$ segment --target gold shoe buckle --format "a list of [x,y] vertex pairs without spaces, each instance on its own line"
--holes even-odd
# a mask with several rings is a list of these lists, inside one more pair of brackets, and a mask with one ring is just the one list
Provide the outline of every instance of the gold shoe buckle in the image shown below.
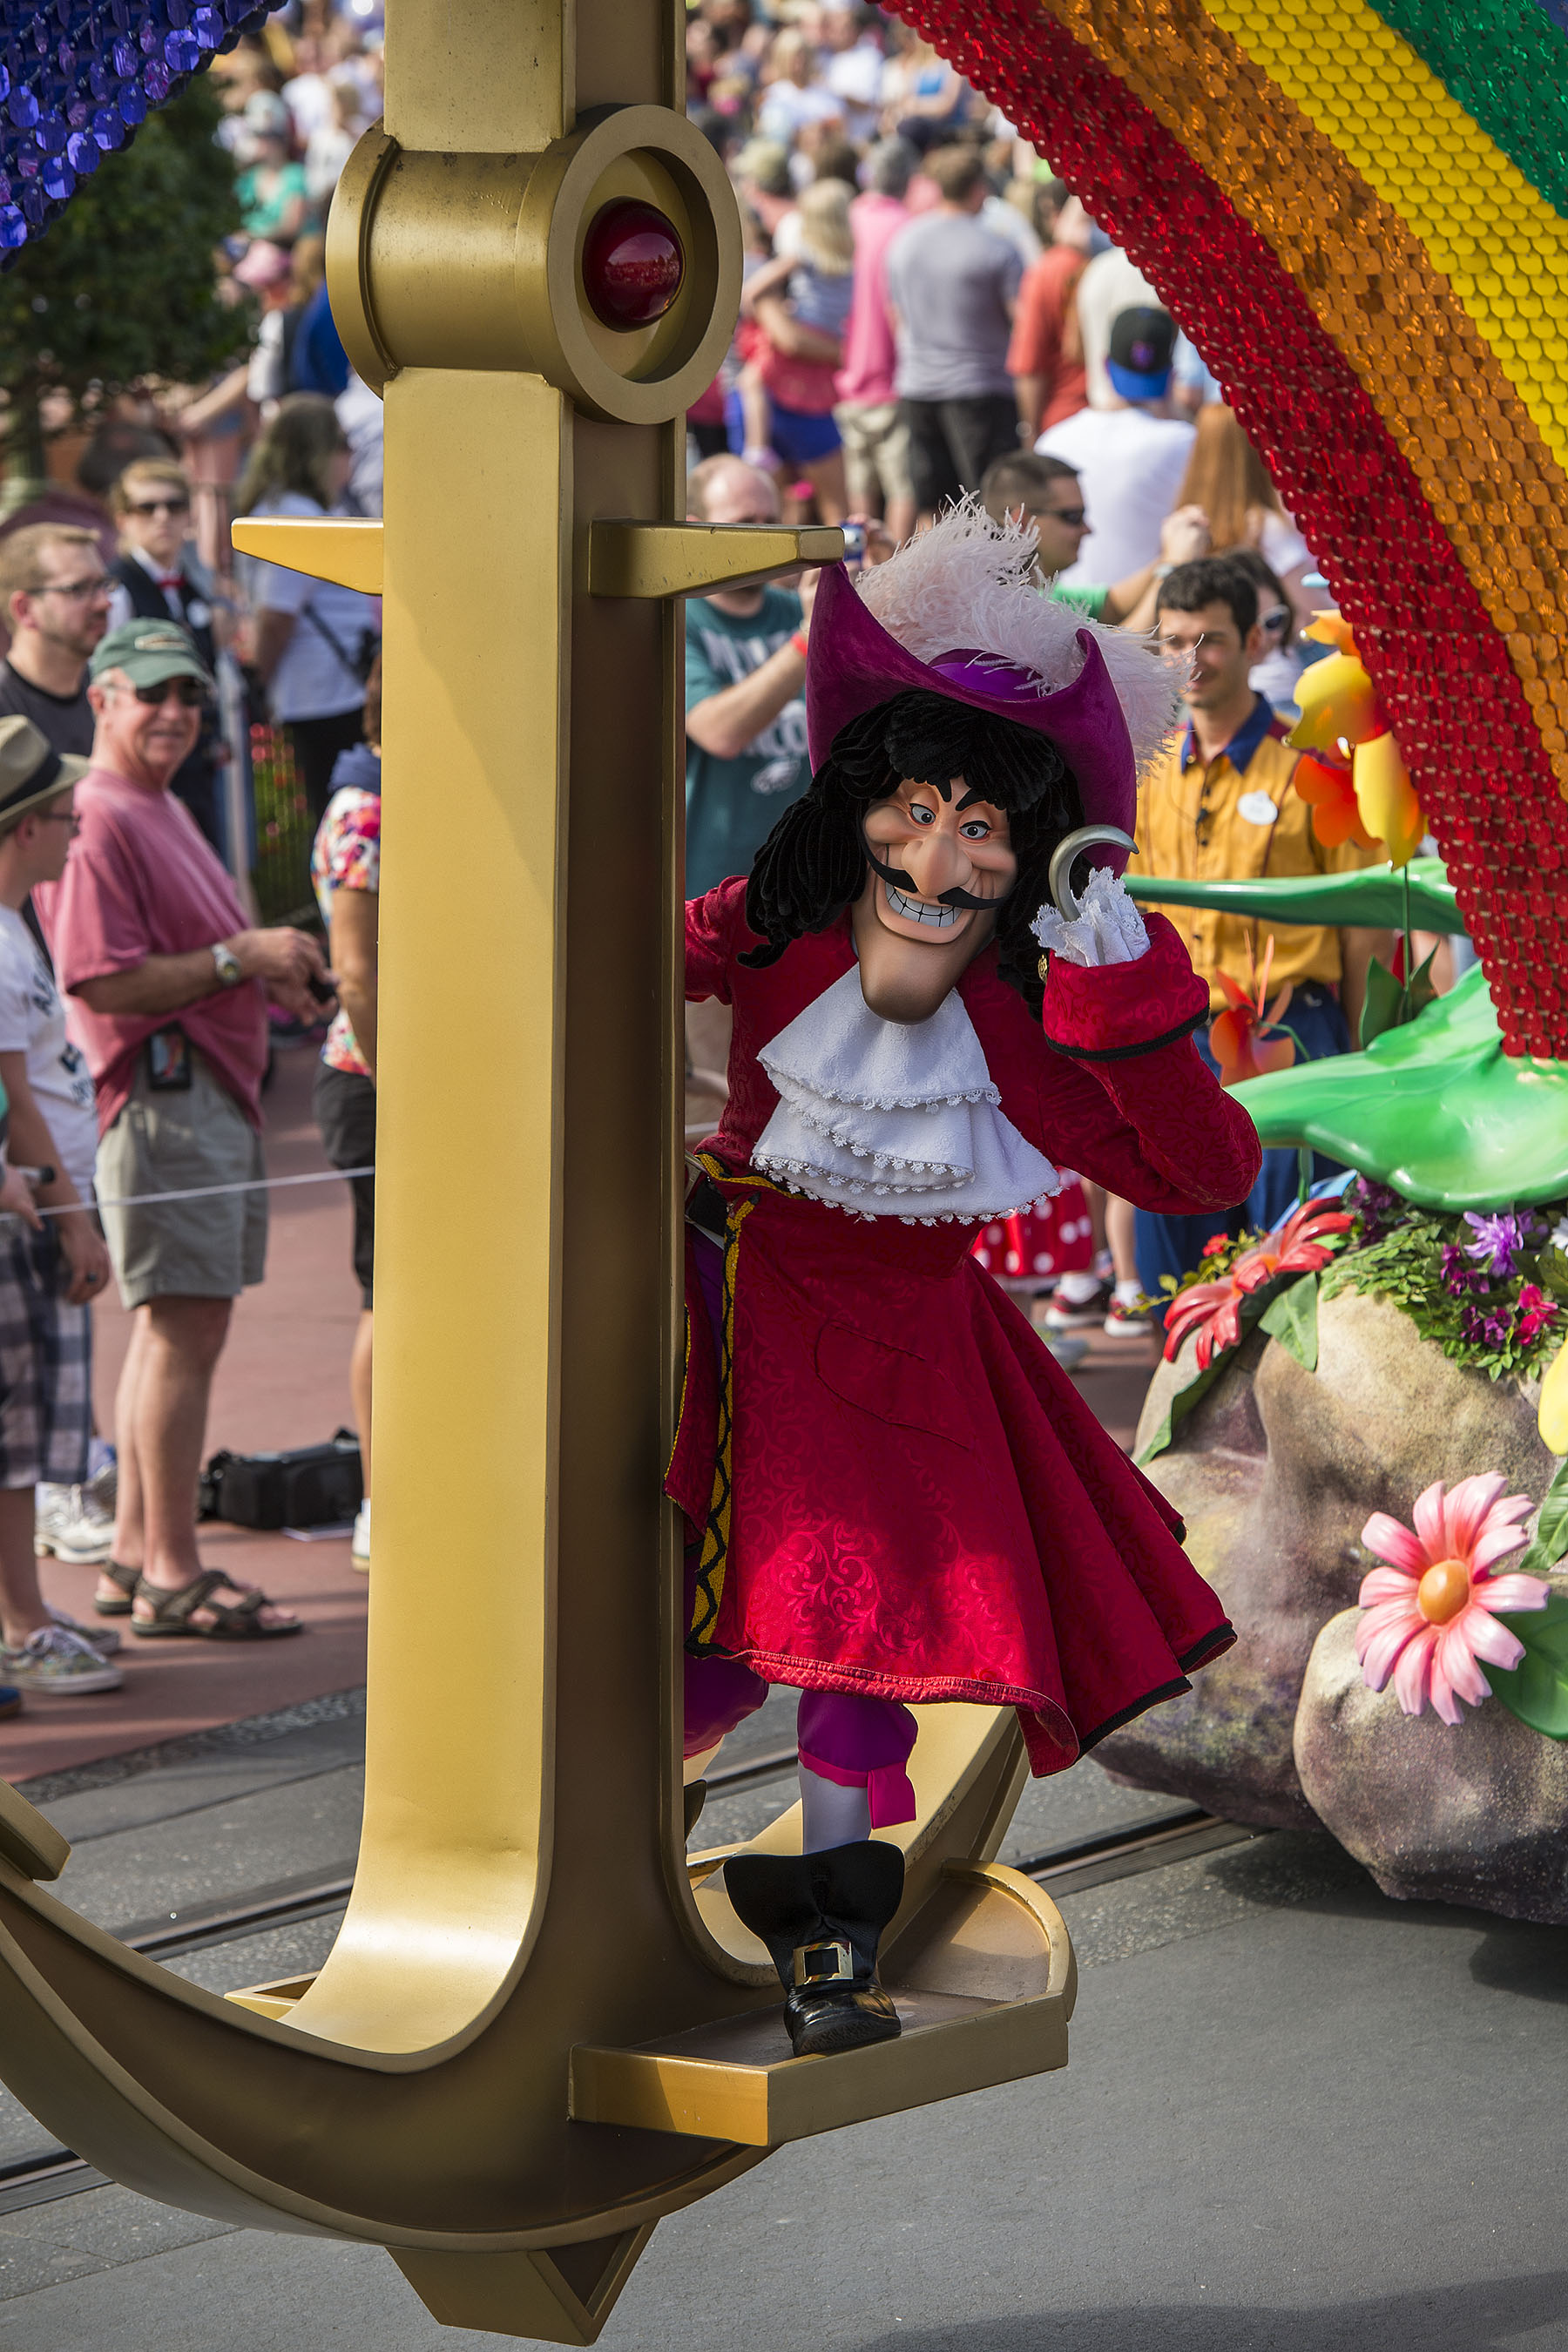
[[847,1981],[853,1978],[855,1971],[852,1949],[844,1939],[829,1939],[796,1948],[794,1953],[794,1984],[798,1988]]

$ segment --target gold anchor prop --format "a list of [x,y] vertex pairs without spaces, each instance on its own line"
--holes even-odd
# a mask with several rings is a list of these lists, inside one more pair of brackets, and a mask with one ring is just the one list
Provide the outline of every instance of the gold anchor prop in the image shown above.
[[[1065,2063],[1075,1969],[1062,1921],[1037,1886],[993,1864],[1025,1772],[1012,1717],[959,1706],[927,1710],[914,1757],[906,1902],[884,1946],[884,1974],[907,2011],[902,2040],[837,2058],[789,2059],[765,1955],[731,1913],[713,1853],[687,1864],[680,1827],[679,1528],[659,1488],[679,1388],[681,595],[838,553],[839,534],[684,526],[682,411],[715,372],[739,299],[739,225],[722,171],[679,112],[680,11],[646,0],[394,0],[384,119],[352,158],[330,225],[332,306],[353,357],[385,397],[385,524],[241,525],[237,544],[384,594],[386,822],[383,885],[375,1570],[371,1596],[365,1821],[345,1924],[319,1976],[218,1999],[130,1951],[45,1890],[68,1851],[45,1820],[0,1783],[0,2074],[39,2119],[104,2172],[166,2202],[252,2226],[384,2244],[441,2321],[572,2344],[593,2341],[653,2226],[791,2138]],[[606,329],[584,297],[582,243],[603,205],[626,196],[653,205],[678,229],[687,272],[674,308],[646,329]],[[756,1843],[769,1852],[799,1846],[795,1807]]]

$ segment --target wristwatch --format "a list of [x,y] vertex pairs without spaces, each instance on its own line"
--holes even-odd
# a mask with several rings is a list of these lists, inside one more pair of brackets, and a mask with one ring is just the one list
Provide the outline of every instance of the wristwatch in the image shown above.
[[240,962],[232,950],[225,942],[213,943],[210,950],[218,981],[223,987],[231,987],[238,983],[244,976]]

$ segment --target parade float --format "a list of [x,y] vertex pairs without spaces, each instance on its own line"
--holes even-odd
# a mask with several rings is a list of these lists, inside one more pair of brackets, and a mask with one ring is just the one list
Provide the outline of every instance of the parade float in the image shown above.
[[[442,2320],[561,2341],[593,2341],[654,2226],[789,2139],[1065,2063],[1074,1964],[1051,1904],[993,1863],[1022,1774],[1012,1717],[946,1707],[910,1759],[916,1809],[884,1978],[913,2000],[910,2031],[877,2049],[797,2062],[758,2025],[778,1994],[708,1859],[681,1847],[679,1530],[658,1491],[679,1397],[679,598],[838,554],[837,532],[726,531],[684,522],[682,416],[726,348],[741,285],[740,228],[724,173],[680,112],[680,11],[666,0],[392,0],[384,113],[345,170],[329,226],[329,286],[344,344],[385,403],[385,524],[249,525],[254,551],[384,595],[386,659],[376,1579],[371,1616],[365,1830],[348,1920],[320,1974],[219,2000],[132,1952],[49,1894],[65,1841],[15,1793],[0,1789],[0,2074],[37,2116],[102,2169],[159,2199],[238,2223],[384,2244]],[[1555,1916],[1542,1830],[1562,1818],[1552,1635],[1561,1609],[1554,1333],[1568,1012],[1556,971],[1568,758],[1567,106],[1557,9],[1525,1],[915,0],[907,16],[1045,153],[1158,288],[1215,370],[1329,574],[1444,866],[1415,876],[1479,950],[1481,972],[1423,1011],[1413,967],[1388,977],[1404,1019],[1333,1071],[1284,1071],[1251,1099],[1268,1136],[1334,1150],[1368,1180],[1353,1201],[1211,1273],[1231,1291],[1154,1391],[1151,1466],[1189,1513],[1194,1557],[1246,1623],[1223,1723],[1173,1715],[1168,1755],[1122,1750],[1121,1769],[1209,1792],[1253,1818],[1327,1822],[1393,1885]],[[248,13],[183,0],[6,0],[0,20],[0,246],[16,252]],[[1353,1635],[1376,1613],[1394,1688],[1372,1689]],[[489,1498],[506,1464],[513,1539],[497,1545]],[[463,1214],[439,1216],[461,1134]],[[1177,1412],[1206,1331],[1208,1388]],[[751,1850],[799,1850],[787,1813]]]

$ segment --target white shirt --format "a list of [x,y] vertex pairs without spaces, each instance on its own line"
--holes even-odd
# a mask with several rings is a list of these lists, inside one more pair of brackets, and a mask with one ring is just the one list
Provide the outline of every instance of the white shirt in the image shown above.
[[64,1008],[55,980],[20,913],[0,905],[0,1053],[24,1053],[28,1084],[49,1131],[57,1164],[64,1170],[84,1201],[91,1198],[98,1138],[93,1083],[84,1055],[68,1039]]
[[[268,609],[296,615],[296,625],[270,683],[272,715],[279,723],[343,714],[363,706],[364,681],[352,666],[365,632],[376,626],[376,601],[353,590],[252,558],[240,556],[237,568],[252,612]],[[319,517],[324,511],[315,501],[299,493],[286,492],[277,499],[264,501],[253,510],[258,516]],[[323,628],[338,642],[342,659],[327,640]],[[324,626],[318,628],[310,614],[316,614]]]
[[1058,457],[1078,470],[1089,525],[1077,561],[1058,576],[1064,584],[1114,584],[1159,558],[1161,527],[1174,506],[1195,436],[1192,423],[1159,416],[1140,406],[1110,410],[1087,408],[1050,427],[1036,443],[1037,452]]

